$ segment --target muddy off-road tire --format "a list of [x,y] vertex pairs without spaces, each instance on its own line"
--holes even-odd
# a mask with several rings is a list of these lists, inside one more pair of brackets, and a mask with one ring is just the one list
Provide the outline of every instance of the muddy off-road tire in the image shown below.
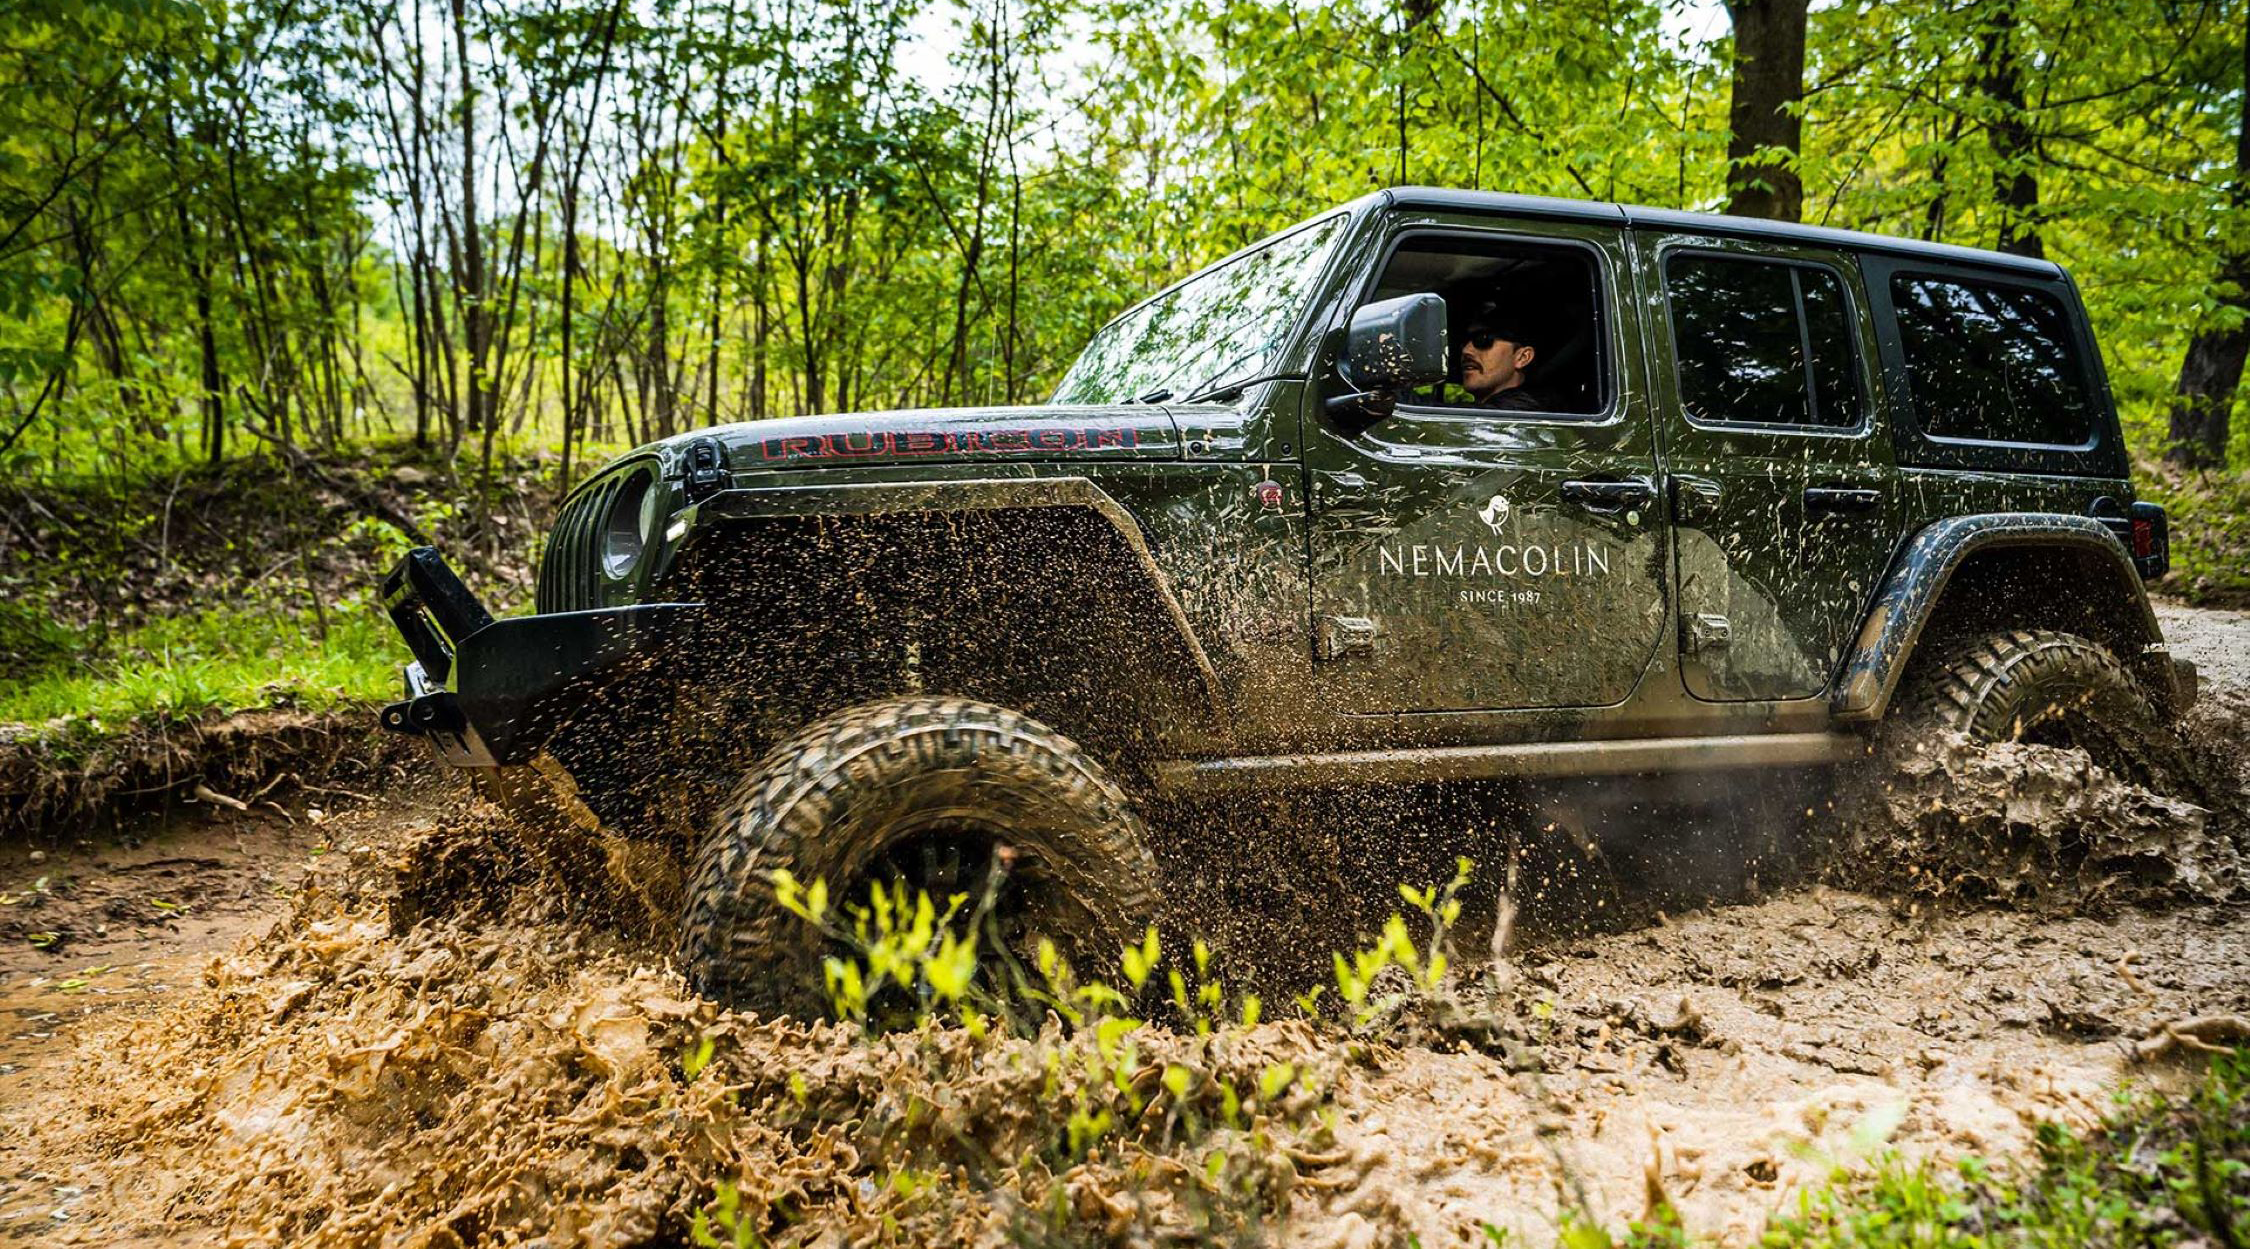
[[2021,742],[2082,748],[2099,765],[2124,778],[2162,792],[2176,793],[2182,780],[2178,742],[2112,650],[2082,636],[2051,630],[2012,630],[1958,643],[1919,667],[1919,679],[1898,719],[1908,734],[1956,730],[1979,742]]
[[824,1005],[821,934],[777,903],[770,881],[775,869],[788,869],[800,882],[827,881],[834,910],[849,900],[865,905],[869,879],[931,844],[999,857],[1006,866],[1010,923],[1017,931],[1053,937],[1064,948],[1109,955],[1154,918],[1159,904],[1155,865],[1142,824],[1122,790],[1068,738],[1035,720],[1001,708],[963,699],[913,697],[870,703],[832,715],[778,746],[746,775],[703,842],[690,880],[681,927],[680,959],[693,988],[730,1005],[767,1014],[817,1015]]

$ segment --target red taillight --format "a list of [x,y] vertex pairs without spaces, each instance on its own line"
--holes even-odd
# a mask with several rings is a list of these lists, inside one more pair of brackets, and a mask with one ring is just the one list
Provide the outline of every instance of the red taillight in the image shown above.
[[2152,522],[2146,518],[2134,518],[2131,522],[2131,537],[2133,554],[2138,558],[2148,558],[2154,554],[2154,535]]

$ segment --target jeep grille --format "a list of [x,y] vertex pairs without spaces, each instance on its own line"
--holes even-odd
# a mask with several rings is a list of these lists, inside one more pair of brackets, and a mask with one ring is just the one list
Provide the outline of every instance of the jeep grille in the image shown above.
[[577,494],[562,510],[552,530],[540,569],[536,598],[537,610],[543,613],[594,609],[602,606],[602,538],[608,511],[625,477],[615,476]]

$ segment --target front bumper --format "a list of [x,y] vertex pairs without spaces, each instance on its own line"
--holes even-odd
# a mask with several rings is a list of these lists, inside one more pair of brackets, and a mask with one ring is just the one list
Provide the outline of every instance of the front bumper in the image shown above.
[[662,603],[494,619],[433,547],[412,549],[381,582],[381,602],[416,658],[404,671],[407,698],[384,708],[380,719],[386,729],[426,738],[446,762],[462,767],[486,767],[529,762],[563,726],[580,714],[600,714],[598,692],[625,677],[648,671],[703,611],[701,603]]

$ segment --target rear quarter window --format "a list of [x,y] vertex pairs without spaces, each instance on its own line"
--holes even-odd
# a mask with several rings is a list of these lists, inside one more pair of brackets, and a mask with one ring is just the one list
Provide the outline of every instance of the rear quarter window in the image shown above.
[[1943,440],[2069,448],[2088,446],[2094,440],[2098,410],[2068,311],[2052,292],[1958,277],[1902,273],[1892,276],[1891,294],[1915,424],[1925,437]]

